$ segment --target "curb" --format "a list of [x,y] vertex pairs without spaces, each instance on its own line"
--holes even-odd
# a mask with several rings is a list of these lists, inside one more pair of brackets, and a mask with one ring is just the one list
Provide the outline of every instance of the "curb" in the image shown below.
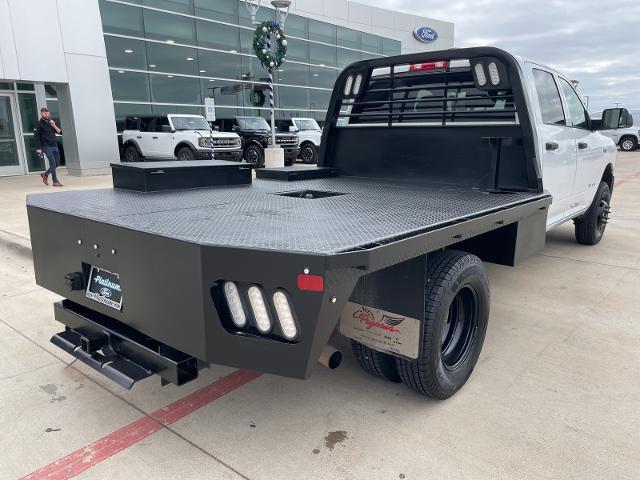
[[21,256],[31,259],[32,257],[32,252],[31,243],[29,239],[24,237],[1,230],[0,231],[0,246],[3,246]]

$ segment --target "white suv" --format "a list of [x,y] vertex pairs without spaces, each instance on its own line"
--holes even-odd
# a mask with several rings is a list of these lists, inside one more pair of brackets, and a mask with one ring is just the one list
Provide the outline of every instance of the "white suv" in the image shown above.
[[200,160],[212,158],[211,142],[213,141],[215,159],[223,160],[242,161],[241,137],[234,133],[213,131],[204,117],[197,115],[170,114],[156,116],[130,117],[126,118],[126,126],[122,134],[122,156],[124,161],[130,162],[143,160],[147,158],[157,159]]
[[277,127],[280,132],[295,132],[298,134],[300,151],[299,156],[304,163],[317,163],[322,134],[322,130],[314,118],[294,118],[290,119],[277,120]]

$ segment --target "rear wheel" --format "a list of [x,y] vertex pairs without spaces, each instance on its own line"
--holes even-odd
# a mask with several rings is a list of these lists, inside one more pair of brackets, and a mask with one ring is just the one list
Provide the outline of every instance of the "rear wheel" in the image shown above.
[[638,147],[638,143],[636,139],[632,137],[623,137],[619,143],[621,150],[626,151],[633,151]]
[[575,220],[575,236],[578,243],[586,245],[594,245],[600,242],[604,234],[609,219],[611,195],[609,185],[605,182],[601,181],[593,201],[586,213],[581,217]]
[[140,161],[141,158],[137,148],[133,145],[129,145],[125,148],[124,153],[124,161],[129,162],[135,162]]
[[177,159],[181,161],[188,161],[193,160],[195,159],[195,155],[191,148],[187,147],[183,147],[178,150],[178,151],[176,155]]
[[478,359],[485,337],[489,314],[490,292],[488,280],[481,260],[474,255],[452,250],[444,250],[428,256],[427,279],[425,290],[425,308],[422,343],[422,350],[417,360],[396,359],[398,372],[403,382],[413,390],[423,395],[437,399],[445,399],[451,397],[466,383],[472,372]]
[[245,149],[244,154],[244,158],[246,162],[250,164],[255,168],[260,168],[264,167],[264,156],[263,152],[260,148],[255,145],[251,145]]
[[389,381],[399,383],[401,380],[396,367],[395,359],[390,355],[379,352],[370,348],[355,340],[351,340],[352,348],[354,355],[362,368],[369,373]]
[[318,150],[316,146],[310,143],[306,143],[301,146],[300,157],[304,163],[308,164],[317,163],[318,159]]

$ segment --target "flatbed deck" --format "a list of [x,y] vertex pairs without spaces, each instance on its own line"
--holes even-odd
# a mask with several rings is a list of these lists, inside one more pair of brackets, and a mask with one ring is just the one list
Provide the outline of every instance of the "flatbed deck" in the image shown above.
[[[251,185],[150,193],[142,193],[113,189],[62,192],[54,194],[29,195],[27,204],[31,206],[138,231],[198,244],[330,255],[386,244],[435,229],[541,199],[549,195],[532,192],[493,193],[462,187],[354,177],[340,177],[294,182],[255,179]],[[314,199],[285,196],[279,194],[306,190],[338,194]]]

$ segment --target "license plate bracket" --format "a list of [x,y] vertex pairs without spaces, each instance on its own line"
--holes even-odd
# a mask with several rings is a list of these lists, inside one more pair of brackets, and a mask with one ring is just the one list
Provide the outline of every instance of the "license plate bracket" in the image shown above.
[[122,310],[123,297],[119,274],[93,266],[91,266],[85,294],[87,298],[119,311]]

